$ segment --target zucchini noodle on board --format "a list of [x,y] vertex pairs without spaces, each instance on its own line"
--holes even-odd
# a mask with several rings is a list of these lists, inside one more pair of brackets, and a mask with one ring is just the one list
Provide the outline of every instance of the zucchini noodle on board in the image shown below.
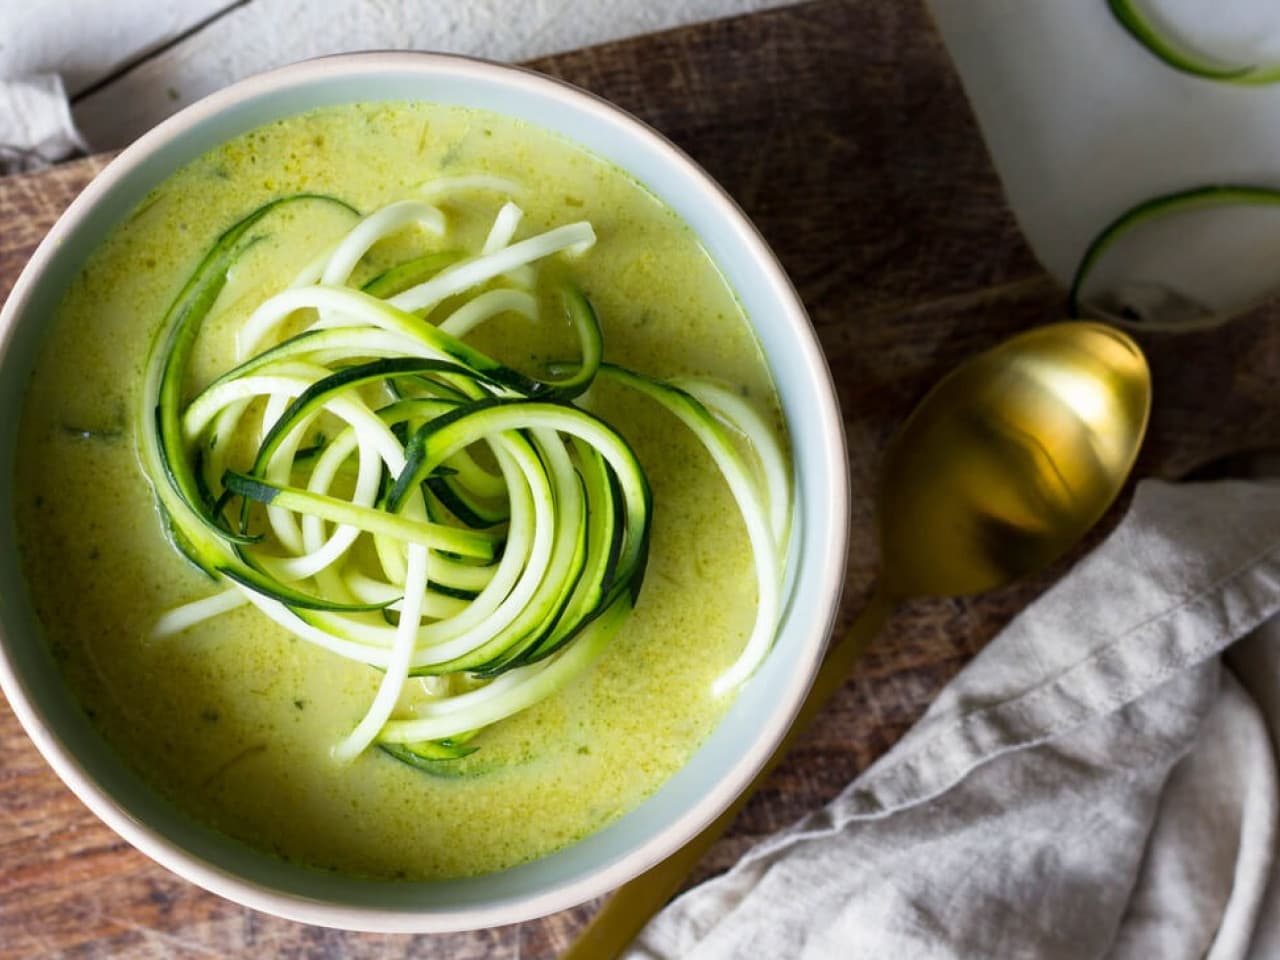
[[[553,255],[582,256],[597,242],[591,223],[578,220],[520,239],[519,185],[496,176],[439,177],[420,186],[417,197],[389,204],[363,218],[341,200],[307,193],[280,198],[252,212],[219,237],[171,306],[153,343],[137,415],[142,459],[176,547],[228,589],[171,610],[157,620],[152,635],[166,637],[247,603],[300,639],[383,672],[363,719],[332,752],[348,762],[374,744],[406,763],[425,767],[472,753],[474,733],[547,697],[585,670],[625,622],[639,595],[647,564],[653,502],[647,478],[624,436],[575,402],[599,375],[649,397],[685,424],[710,453],[742,512],[754,557],[758,600],[756,621],[739,657],[713,686],[722,697],[750,676],[767,654],[777,628],[791,509],[790,481],[780,442],[759,412],[729,389],[700,380],[661,381],[603,361],[602,331],[592,304],[572,282],[557,289],[579,343],[580,361],[548,380],[524,375],[461,340],[500,313],[538,320],[538,264]],[[349,210],[354,226],[281,290],[258,304],[236,333],[236,364],[187,399],[180,393],[197,336],[241,254],[257,241],[256,225],[275,210],[295,204],[335,205]],[[478,251],[451,248],[448,218],[431,201],[458,191],[497,193],[504,199]],[[439,247],[409,259],[355,287],[352,277],[378,241],[410,227]],[[429,697],[408,720],[393,717],[409,678],[422,677]]]

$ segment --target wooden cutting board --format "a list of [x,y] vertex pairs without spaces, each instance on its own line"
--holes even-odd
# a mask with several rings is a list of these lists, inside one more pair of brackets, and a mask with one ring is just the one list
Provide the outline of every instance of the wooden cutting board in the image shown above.
[[[734,195],[773,245],[810,311],[837,382],[848,434],[853,493],[851,550],[841,625],[849,623],[868,593],[876,565],[871,502],[884,442],[928,386],[958,361],[1015,331],[1062,316],[1064,295],[1040,269],[1018,234],[953,70],[921,4],[868,0],[821,1],[553,57],[532,65],[603,95],[648,121],[681,145]],[[551,958],[563,949],[590,914],[590,905],[522,925],[468,934],[408,937],[349,934],[295,924],[241,908],[175,878],[120,841],[64,788],[30,745],[7,706],[0,704],[0,957],[218,957],[283,955],[317,957]],[[699,868],[696,880],[723,870],[755,841],[823,804],[902,735],[946,682],[1018,611],[1066,568],[1066,561],[1042,577],[979,599],[918,602],[903,610],[810,733]],[[1214,333],[1144,338],[1156,377],[1156,407],[1139,474],[1171,476],[1240,448],[1280,444],[1280,325],[1269,307]],[[107,162],[93,157],[38,174],[0,180],[0,296],[5,295],[39,239],[67,204]]]

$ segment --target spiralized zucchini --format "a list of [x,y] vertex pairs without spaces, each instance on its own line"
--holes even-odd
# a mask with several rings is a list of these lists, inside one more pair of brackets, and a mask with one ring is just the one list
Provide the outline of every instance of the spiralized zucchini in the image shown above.
[[[151,348],[137,420],[140,454],[175,546],[227,589],[166,612],[153,632],[164,637],[248,603],[295,636],[383,673],[362,722],[332,751],[348,761],[376,743],[402,761],[422,768],[468,755],[475,732],[547,697],[586,669],[627,619],[644,583],[654,505],[646,475],[623,435],[575,402],[601,374],[661,403],[698,436],[723,474],[744,517],[757,568],[758,616],[740,657],[714,686],[724,696],[750,676],[768,652],[778,623],[791,508],[790,482],[782,446],[759,412],[730,390],[702,381],[663,382],[604,362],[600,323],[588,298],[570,282],[558,291],[579,343],[580,359],[540,379],[512,369],[460,339],[491,318],[509,312],[537,319],[538,263],[553,255],[582,256],[597,240],[591,224],[582,220],[517,240],[522,210],[507,200],[479,250],[450,247],[447,218],[430,200],[459,190],[517,194],[519,185],[491,176],[431,180],[416,198],[390,204],[362,218],[340,199],[304,194],[282,198],[253,211],[218,239],[170,307]],[[188,397],[183,395],[195,339],[239,257],[260,238],[260,222],[281,208],[302,204],[338,205],[350,211],[354,225],[335,245],[315,257],[290,285],[259,303],[237,332],[237,364]],[[355,287],[356,269],[379,240],[411,226],[441,246],[406,261]],[[393,718],[407,681],[426,676],[430,700],[415,704],[413,720]]]

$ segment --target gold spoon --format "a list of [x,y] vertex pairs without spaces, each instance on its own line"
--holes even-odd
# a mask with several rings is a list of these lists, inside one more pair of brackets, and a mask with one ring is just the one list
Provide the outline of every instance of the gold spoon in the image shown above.
[[792,727],[753,782],[714,822],[671,856],[614,892],[562,960],[607,960],[620,954],[653,914],[664,905],[850,673],[865,648],[904,599],[926,596],[961,596],[989,590],[1044,568],[1078,542],[1113,502],[1131,470],[1146,429],[1151,401],[1151,376],[1141,349],[1126,335],[1100,323],[1072,322],[1041,327],[1014,337],[967,361],[938,383],[914,411],[886,450],[879,494],[879,538],[883,570],[876,593],[843,638],[830,649]]

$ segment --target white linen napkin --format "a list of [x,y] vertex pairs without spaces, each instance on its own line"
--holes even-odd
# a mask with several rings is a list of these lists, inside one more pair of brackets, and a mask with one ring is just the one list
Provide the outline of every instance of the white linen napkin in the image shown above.
[[916,727],[824,809],[759,845],[726,874],[679,897],[645,929],[631,958],[803,958],[809,960],[872,958],[1272,958],[1280,955],[1276,834],[1280,809],[1275,746],[1280,742],[1280,620],[1271,620],[1280,609],[1280,485],[1241,482],[1183,485],[1144,481],[1126,517],[1109,538],[1015,620],[947,687]]
[[85,151],[86,147],[72,120],[67,98],[60,78],[53,73],[14,79],[0,79],[0,175],[37,169]]

